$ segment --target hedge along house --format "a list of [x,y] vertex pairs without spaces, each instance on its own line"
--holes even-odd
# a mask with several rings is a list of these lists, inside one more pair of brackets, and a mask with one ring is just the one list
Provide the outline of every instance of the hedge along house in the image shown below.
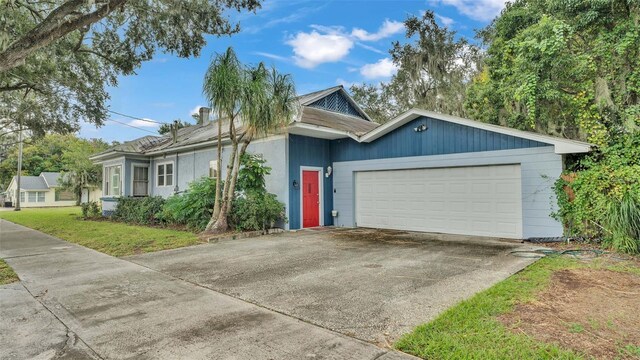
[[[382,125],[373,122],[358,106],[342,87],[338,86],[298,97],[300,112],[293,122],[280,133],[256,140],[249,146],[249,152],[262,154],[273,171],[267,178],[267,189],[285,203],[289,221],[284,227],[291,229],[321,226],[368,227],[511,238],[549,237],[562,235],[562,225],[550,216],[556,206],[553,183],[563,170],[563,159],[566,154],[589,152],[590,144],[492,125],[417,109],[411,110]],[[144,137],[92,156],[95,161],[103,164],[105,172],[104,213],[111,211],[109,199],[115,196],[169,195],[186,189],[188,183],[202,176],[214,176],[216,153],[216,122],[207,122],[206,109],[200,124],[179,130],[175,137]],[[223,160],[228,154],[228,146],[223,149]]]

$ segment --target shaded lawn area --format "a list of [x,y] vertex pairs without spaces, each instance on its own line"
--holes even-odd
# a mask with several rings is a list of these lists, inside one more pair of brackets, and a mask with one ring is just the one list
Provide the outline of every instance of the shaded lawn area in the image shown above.
[[[398,340],[394,347],[400,350],[427,359],[582,359],[599,358],[598,354],[579,346],[562,346],[560,341],[555,341],[575,332],[577,326],[589,330],[592,320],[587,316],[580,315],[575,319],[567,318],[561,319],[556,316],[560,309],[547,309],[549,296],[553,297],[557,275],[566,272],[579,272],[583,273],[609,271],[640,280],[640,267],[636,261],[615,261],[604,257],[588,261],[564,257],[548,257],[538,261],[524,270],[446,311],[433,321],[418,327]],[[504,319],[509,317],[518,319],[522,308],[540,306],[539,315],[548,315],[539,320],[544,324],[550,322],[559,323],[554,334],[545,334],[541,338],[536,332],[526,332],[536,327],[522,326],[522,318],[508,325]],[[640,344],[629,344],[619,338],[613,340],[617,354],[614,358],[634,358],[639,355]],[[634,324],[629,328],[624,318],[610,320],[612,328],[631,335],[637,330]],[[571,308],[576,302],[570,295],[556,301],[555,305]],[[600,338],[596,331],[584,331],[586,342]],[[600,308],[611,301],[609,297],[595,299]],[[628,297],[636,292],[620,291],[632,303],[637,297]],[[610,309],[613,313],[619,309]],[[591,310],[585,309],[586,314]]]
[[18,276],[17,275],[13,270],[4,260],[0,259],[0,285],[3,285],[15,282],[19,280]]
[[124,224],[119,222],[85,220],[81,218],[81,211],[79,207],[24,209],[18,212],[0,212],[0,218],[40,231],[67,241],[81,245],[114,256],[123,256],[176,248],[192,245],[199,243],[199,239],[194,233],[176,230]]

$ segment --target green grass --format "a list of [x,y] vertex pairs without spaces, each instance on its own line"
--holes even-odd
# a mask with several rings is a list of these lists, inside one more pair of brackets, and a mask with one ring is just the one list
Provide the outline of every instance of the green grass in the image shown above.
[[[472,297],[447,310],[432,322],[418,326],[414,331],[401,337],[395,345],[396,349],[427,359],[582,359],[583,356],[557,346],[537,341],[524,334],[511,332],[496,318],[501,315],[510,312],[516,304],[533,300],[538,292],[544,289],[549,282],[552,273],[557,270],[583,267],[604,268],[615,271],[626,271],[638,273],[640,269],[631,265],[621,264],[611,266],[604,261],[581,262],[565,257],[547,257],[537,262],[521,272]],[[631,353],[637,349],[629,348],[624,350]],[[572,331],[581,331],[576,326]]]
[[17,275],[13,270],[4,260],[0,259],[0,285],[3,285],[15,282],[19,280],[18,276]]
[[196,235],[190,232],[159,228],[131,225],[108,221],[96,221],[84,220],[80,217],[81,213],[78,207],[68,208],[24,209],[19,212],[0,212],[0,218],[35,229],[70,242],[79,244],[113,256],[122,256],[182,247],[196,244],[199,240]]

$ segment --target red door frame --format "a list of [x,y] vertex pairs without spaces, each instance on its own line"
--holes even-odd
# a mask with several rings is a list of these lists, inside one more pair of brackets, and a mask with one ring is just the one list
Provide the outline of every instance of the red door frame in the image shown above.
[[[322,206],[323,197],[322,168],[301,167],[300,173],[301,185],[301,195],[300,208],[301,228],[316,227],[321,226],[323,221]],[[309,215],[305,218],[305,212]]]

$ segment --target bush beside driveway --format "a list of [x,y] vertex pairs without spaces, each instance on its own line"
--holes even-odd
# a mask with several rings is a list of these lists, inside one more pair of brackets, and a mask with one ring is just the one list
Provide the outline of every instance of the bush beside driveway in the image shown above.
[[81,245],[114,256],[123,256],[176,248],[197,244],[199,240],[196,234],[190,232],[164,228],[155,228],[144,226],[131,225],[105,220],[82,220],[80,207],[64,207],[58,208],[24,209],[18,212],[0,212],[0,218],[40,231],[67,241]]

